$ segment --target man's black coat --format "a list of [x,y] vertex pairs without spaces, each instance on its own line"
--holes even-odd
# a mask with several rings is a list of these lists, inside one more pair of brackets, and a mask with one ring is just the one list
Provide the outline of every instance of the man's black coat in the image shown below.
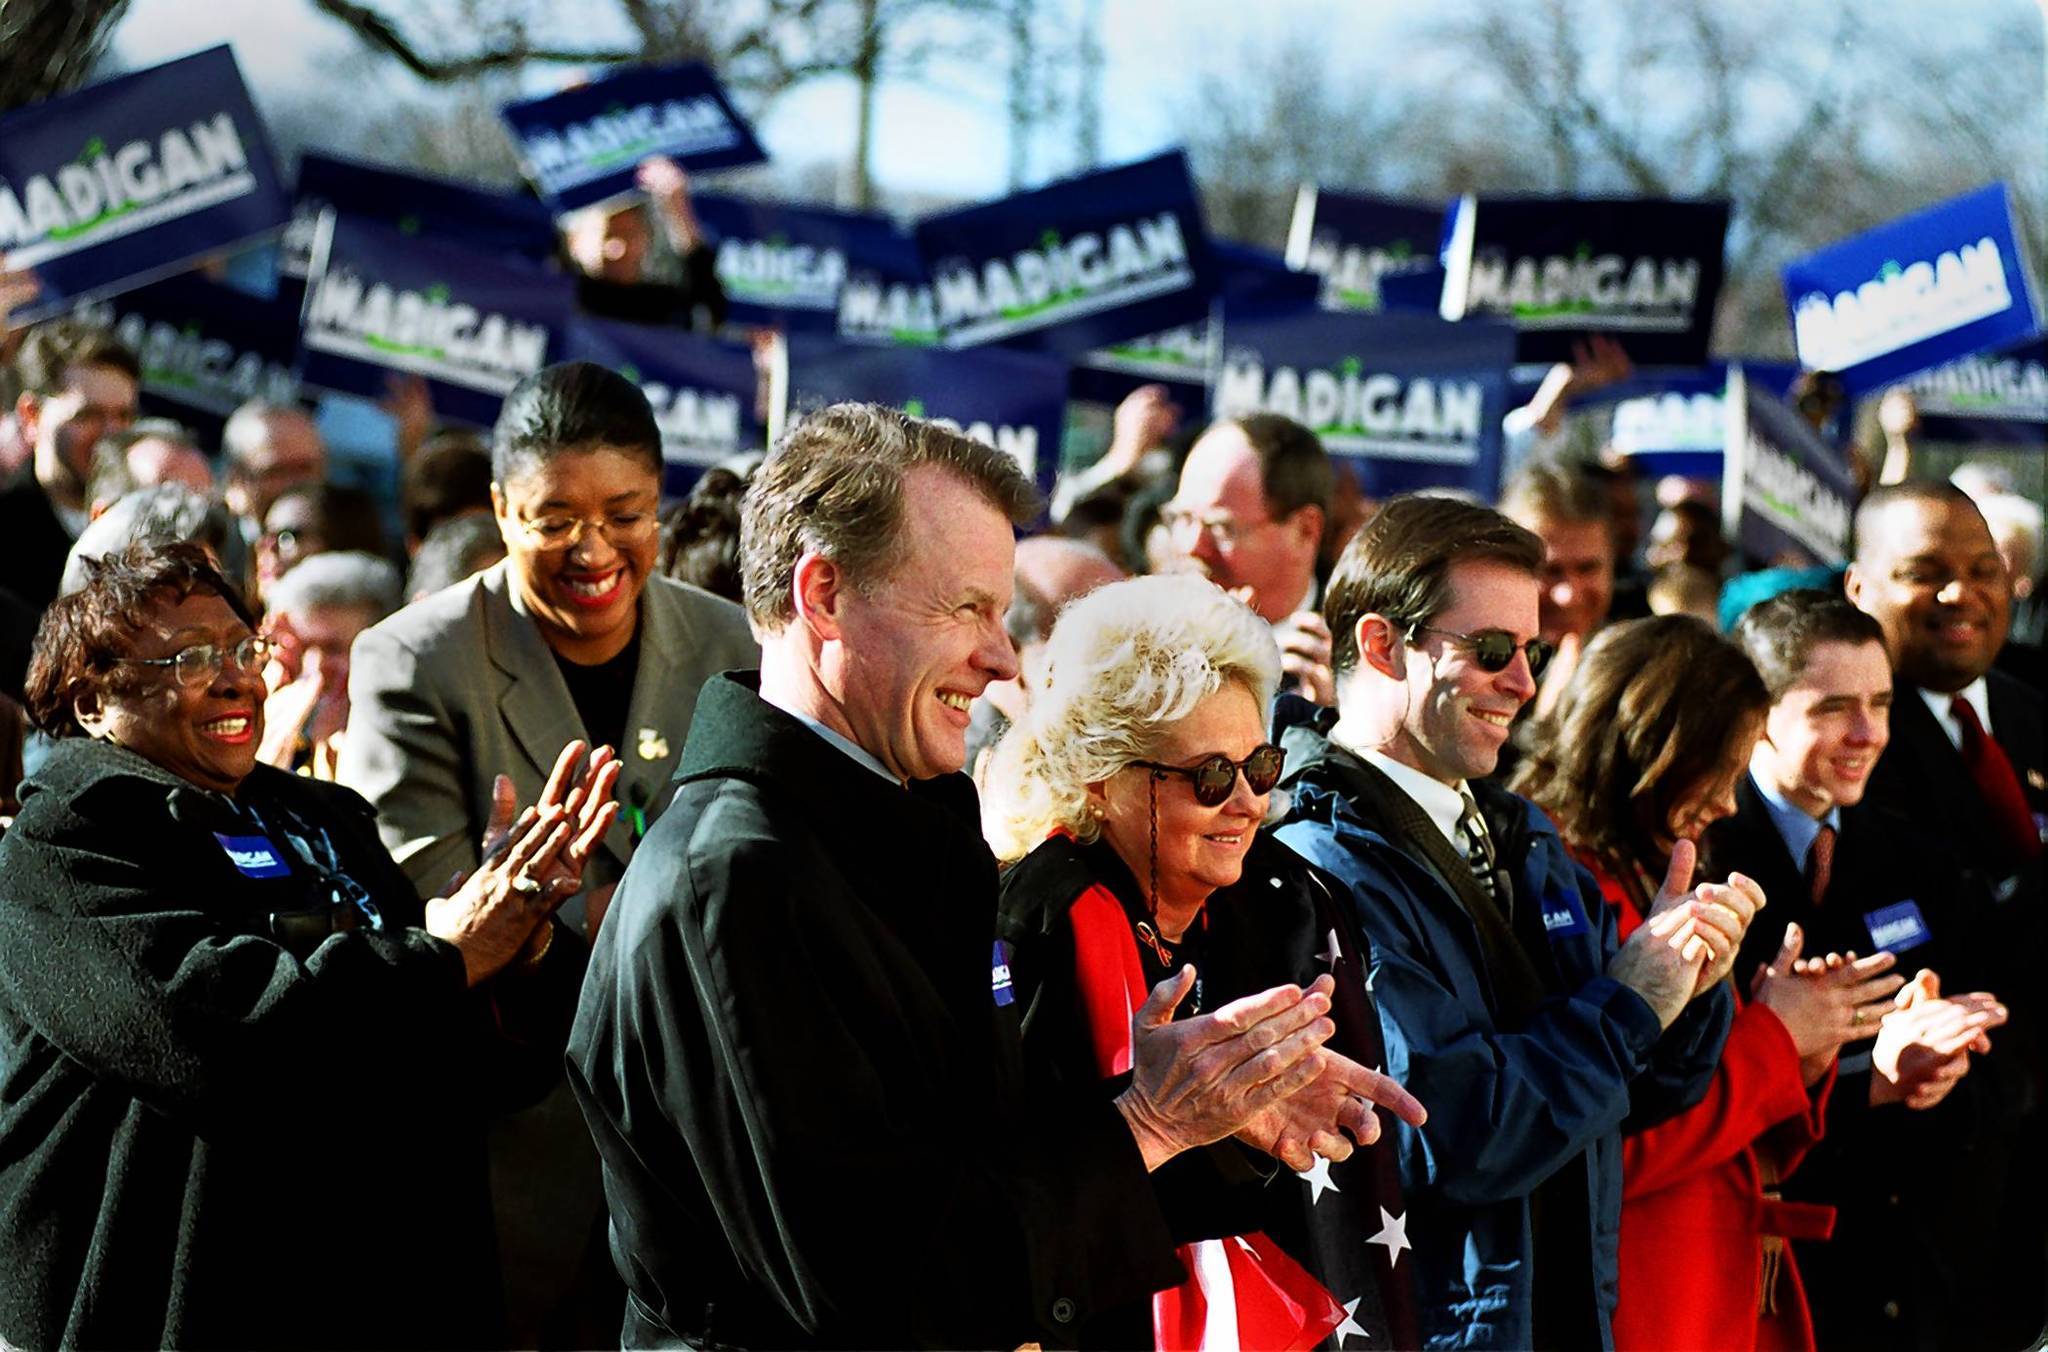
[[1114,1107],[1099,1097],[1034,1093],[1024,1085],[1014,1006],[998,1008],[991,990],[997,879],[964,775],[895,787],[759,697],[750,679],[726,675],[703,688],[678,776],[680,788],[630,865],[598,941],[571,1045],[571,1077],[604,1159],[614,1257],[628,1286],[627,1346],[691,1339],[744,1347],[1014,1346],[1025,1341],[1068,1342],[1093,1312],[1181,1280],[1170,1238],[1132,1138]]

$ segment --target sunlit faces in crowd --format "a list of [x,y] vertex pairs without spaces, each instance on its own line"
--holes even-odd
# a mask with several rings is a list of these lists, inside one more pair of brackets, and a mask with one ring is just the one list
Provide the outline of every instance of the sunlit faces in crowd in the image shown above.
[[[1189,778],[1134,765],[1087,789],[1091,803],[1102,810],[1101,833],[1144,886],[1149,887],[1155,837],[1159,914],[1168,938],[1172,938],[1215,889],[1236,884],[1253,837],[1265,814],[1270,793],[1255,793],[1242,769],[1237,773],[1227,798],[1215,806],[1202,805]],[[1266,742],[1261,710],[1251,690],[1238,681],[1228,681],[1199,701],[1185,717],[1159,729],[1148,759],[1167,766],[1190,767],[1216,754],[1240,763]]]
[[1679,839],[1697,841],[1710,825],[1735,814],[1737,807],[1735,792],[1762,732],[1761,723],[1752,717],[1733,729],[1721,765],[1706,779],[1690,787],[1673,802],[1661,832],[1654,833],[1659,847],[1667,851]]
[[232,512],[261,524],[279,496],[292,488],[324,479],[328,460],[325,444],[311,418],[296,408],[246,406],[231,417],[222,437],[228,458],[224,497]]
[[1542,576],[1540,620],[1542,637],[1554,643],[1569,633],[1584,641],[1605,622],[1612,602],[1614,583],[1614,549],[1611,528],[1607,521],[1563,521],[1539,520],[1530,525],[1544,542],[1546,555]]
[[641,281],[650,242],[650,230],[644,214],[639,208],[609,209],[598,206],[575,213],[565,225],[565,241],[571,259],[586,276],[610,282],[629,284]]
[[1862,800],[1871,774],[1888,743],[1893,681],[1886,652],[1878,643],[1815,642],[1799,677],[1779,698],[1768,713],[1765,734],[1752,755],[1752,765],[1759,779],[1775,787],[1791,803],[1817,818],[1837,806],[1853,806]]
[[820,659],[820,681],[845,725],[842,731],[901,779],[922,779],[958,771],[964,766],[971,705],[989,684],[1017,675],[1017,658],[1003,624],[1013,587],[1014,545],[1010,521],[965,479],[937,465],[916,465],[904,475],[898,555],[885,575],[858,588],[836,573],[829,584],[805,577],[822,562],[811,558],[798,566],[799,620],[813,625],[828,642]]
[[637,621],[639,598],[657,563],[660,475],[647,455],[602,445],[588,450],[567,450],[530,465],[508,482],[492,485],[494,511],[506,545],[508,565],[522,603],[553,650],[579,665],[594,665],[618,654],[631,641]]
[[[1537,691],[1524,643],[1538,634],[1538,581],[1516,566],[1489,559],[1465,559],[1452,563],[1447,573],[1451,603],[1412,635],[1394,632],[1386,619],[1370,615],[1360,621],[1358,639],[1361,656],[1406,686],[1405,710],[1399,731],[1381,749],[1391,758],[1448,785],[1493,773],[1517,712]],[[1518,650],[1500,671],[1485,671],[1469,641],[1453,635],[1476,636],[1496,629],[1510,636]]]
[[[244,650],[253,633],[223,598],[213,592],[197,592],[175,603],[164,601],[134,633],[132,647],[121,669],[99,694],[82,700],[74,715],[89,734],[116,742],[190,782],[222,792],[231,792],[253,768],[262,731],[261,640]],[[181,674],[177,660],[182,652],[187,670]],[[245,667],[238,659],[238,652],[252,659]]]
[[2011,578],[1980,512],[1967,498],[1905,497],[1858,516],[1859,552],[1844,581],[1848,600],[1880,622],[1900,679],[1937,692],[1957,692],[1988,671],[2007,635],[2011,601]]
[[1273,517],[1266,496],[1261,460],[1243,429],[1233,422],[1218,422],[1198,439],[1183,467],[1176,496],[1163,507],[1161,519],[1178,554],[1227,591],[1250,588],[1252,608],[1271,623],[1283,620],[1304,602],[1321,539],[1323,515],[1319,507],[1305,506],[1283,517]]
[[46,483],[66,485],[72,495],[82,494],[90,470],[92,451],[102,437],[129,427],[136,418],[138,391],[136,380],[118,367],[96,363],[76,363],[65,369],[60,391],[41,398],[24,394],[16,408],[24,435],[32,443],[38,477]]

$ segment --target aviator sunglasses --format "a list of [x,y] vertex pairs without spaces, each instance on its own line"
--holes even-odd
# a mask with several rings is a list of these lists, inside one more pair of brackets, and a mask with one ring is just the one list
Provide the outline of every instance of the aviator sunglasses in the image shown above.
[[1284,750],[1271,744],[1263,744],[1241,761],[1233,761],[1221,753],[1211,755],[1191,766],[1174,766],[1151,761],[1134,761],[1134,765],[1150,770],[1156,779],[1170,775],[1188,779],[1192,785],[1196,801],[1204,807],[1216,807],[1228,800],[1234,789],[1237,776],[1241,770],[1249,788],[1258,796],[1272,791],[1281,776],[1284,760]]
[[1411,631],[1411,643],[1414,634],[1433,633],[1450,640],[1470,653],[1476,665],[1488,673],[1499,673],[1509,667],[1518,649],[1526,654],[1532,679],[1540,677],[1556,651],[1554,644],[1537,637],[1517,646],[1514,636],[1505,630],[1490,629],[1468,634],[1417,624]]

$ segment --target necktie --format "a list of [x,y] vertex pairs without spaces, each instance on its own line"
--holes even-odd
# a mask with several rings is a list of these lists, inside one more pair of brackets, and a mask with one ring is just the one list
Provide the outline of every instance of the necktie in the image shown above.
[[1811,900],[1816,906],[1820,905],[1829,885],[1837,834],[1835,827],[1823,823],[1813,841],[1808,856],[1806,871]]
[[2040,854],[2041,842],[2019,780],[2002,747],[1986,733],[1976,711],[1968,699],[1958,695],[1951,700],[1951,711],[1961,728],[1961,754],[1988,811],[1993,829],[2017,860],[2031,860]]
[[1508,902],[1500,895],[1495,876],[1495,857],[1489,835],[1475,799],[1468,795],[1464,798],[1465,807],[1457,825],[1465,844],[1465,861],[1481,888],[1505,910]]

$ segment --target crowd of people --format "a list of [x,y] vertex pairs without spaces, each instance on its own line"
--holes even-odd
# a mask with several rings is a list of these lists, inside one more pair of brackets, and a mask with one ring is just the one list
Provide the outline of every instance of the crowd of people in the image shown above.
[[[874,403],[810,409],[769,449],[664,504],[661,428],[636,384],[602,365],[562,362],[519,381],[489,432],[412,424],[399,449],[398,512],[337,482],[307,410],[251,401],[209,446],[176,421],[138,417],[139,360],[104,330],[57,318],[8,337],[19,395],[0,434],[0,816],[0,1343],[11,1346],[2023,1348],[2041,1337],[2048,1294],[2048,1198],[2039,989],[2048,778],[2035,612],[2041,509],[1989,475],[1923,480],[1895,453],[1857,508],[1850,564],[1739,577],[1711,484],[1639,485],[1625,464],[1536,445],[1487,504],[1448,490],[1371,501],[1308,427],[1264,412],[1193,427],[1158,386],[1118,408],[1109,451],[1045,500],[1007,453]],[[643,322],[714,323],[722,306],[680,181],[642,174],[685,281],[645,289],[646,221],[609,209],[570,224],[587,303]],[[1535,439],[1626,358],[1604,341],[1561,369],[1516,420]]]

